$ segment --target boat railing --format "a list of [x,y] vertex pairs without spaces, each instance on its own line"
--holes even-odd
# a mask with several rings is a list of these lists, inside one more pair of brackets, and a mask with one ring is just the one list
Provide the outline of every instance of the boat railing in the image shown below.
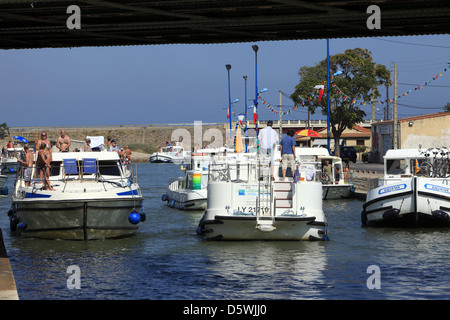
[[[80,165],[77,160],[77,164],[70,168],[62,163],[60,165],[56,164],[51,164],[49,171],[49,175],[47,178],[51,186],[64,185],[63,190],[65,190],[67,183],[76,181],[81,182],[98,182],[103,184],[108,183],[122,187],[126,187],[131,185],[137,183],[137,164],[124,164],[120,163],[114,164],[98,164],[90,170]],[[15,184],[19,187],[33,187],[34,190],[44,189],[46,169],[42,169],[38,166],[31,166],[31,174],[27,172],[28,167],[20,166],[16,174],[16,179]]]
[[241,182],[258,181],[258,172],[259,163],[255,161],[251,162],[226,162],[210,163],[208,167],[208,182],[216,182],[220,181],[225,182]]
[[174,191],[178,191],[186,188],[184,184],[185,182],[183,178],[181,177],[171,177],[169,180],[169,190]]

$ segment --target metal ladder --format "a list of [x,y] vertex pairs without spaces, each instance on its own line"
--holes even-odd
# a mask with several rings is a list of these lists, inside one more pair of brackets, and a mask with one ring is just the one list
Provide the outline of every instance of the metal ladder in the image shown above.
[[275,220],[275,208],[272,204],[277,200],[273,198],[273,185],[271,180],[270,167],[265,163],[261,173],[261,165],[262,164],[258,163],[258,177],[259,175],[258,184],[258,194],[256,200],[256,226],[255,228],[263,232],[272,232],[277,228],[274,226]]

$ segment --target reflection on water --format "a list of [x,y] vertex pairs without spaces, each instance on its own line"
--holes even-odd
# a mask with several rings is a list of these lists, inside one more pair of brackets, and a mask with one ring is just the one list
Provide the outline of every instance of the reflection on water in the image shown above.
[[[9,196],[0,198],[0,223],[21,299],[248,299],[449,299],[450,276],[445,272],[450,250],[449,230],[385,229],[362,228],[359,220],[363,202],[356,200],[334,200],[324,202],[324,209],[328,218],[330,242],[275,242],[253,241],[218,242],[204,241],[194,233],[203,212],[187,212],[169,208],[160,200],[170,178],[182,174],[177,165],[149,164],[139,164],[139,182],[145,197],[144,206],[147,218],[133,237],[101,241],[61,241],[20,238],[9,235],[9,224],[6,214],[11,204]],[[81,271],[81,290],[69,290],[66,285],[68,276],[66,272],[69,265],[78,265]],[[366,283],[369,276],[366,269],[372,264],[380,267],[381,290],[368,290]],[[13,176],[9,176],[8,187],[12,191]]]

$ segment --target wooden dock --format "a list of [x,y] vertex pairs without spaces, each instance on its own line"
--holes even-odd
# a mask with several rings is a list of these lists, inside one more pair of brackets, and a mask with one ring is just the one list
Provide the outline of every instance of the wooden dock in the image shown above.
[[6,249],[4,245],[2,231],[0,227],[0,300],[17,300],[19,299],[17,290],[12,270],[10,264]]

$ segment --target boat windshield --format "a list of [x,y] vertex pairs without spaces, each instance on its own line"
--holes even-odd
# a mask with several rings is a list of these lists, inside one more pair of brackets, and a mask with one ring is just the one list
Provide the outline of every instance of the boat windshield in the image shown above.
[[99,171],[100,175],[119,176],[121,176],[121,172],[120,171],[118,162],[113,160],[114,161],[100,161],[99,164]]
[[394,175],[405,174],[407,169],[408,163],[406,159],[390,159],[386,161],[386,173]]

